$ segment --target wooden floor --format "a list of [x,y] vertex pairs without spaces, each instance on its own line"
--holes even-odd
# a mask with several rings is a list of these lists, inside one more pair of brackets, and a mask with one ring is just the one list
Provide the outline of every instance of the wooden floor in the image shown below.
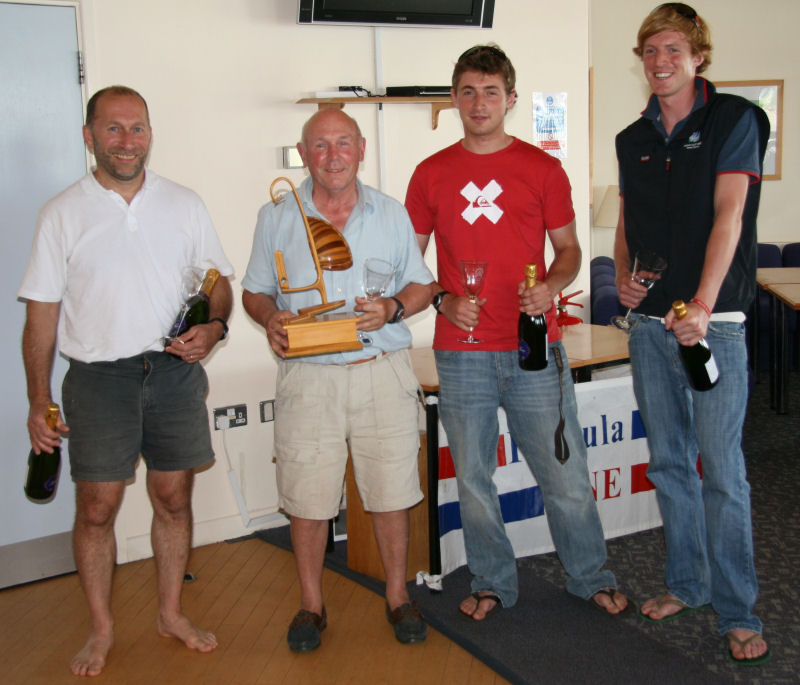
[[[155,629],[156,604],[154,563],[149,559],[117,567],[113,597],[117,639],[104,672],[91,682],[140,685],[223,684],[401,684],[405,685],[449,683],[498,685],[507,681],[432,628],[425,643],[404,646],[396,641],[384,613],[383,599],[360,585],[326,569],[324,583],[329,622],[320,648],[308,654],[293,654],[286,644],[286,630],[300,603],[292,554],[261,541],[252,539],[230,543],[218,543],[193,550],[189,568],[198,580],[185,585],[183,600],[185,613],[197,624],[216,633],[221,647],[209,654],[192,653],[177,641],[159,637]],[[18,685],[75,683],[82,680],[71,675],[67,663],[83,645],[88,629],[88,614],[76,574],[63,577],[0,591],[0,683]]]

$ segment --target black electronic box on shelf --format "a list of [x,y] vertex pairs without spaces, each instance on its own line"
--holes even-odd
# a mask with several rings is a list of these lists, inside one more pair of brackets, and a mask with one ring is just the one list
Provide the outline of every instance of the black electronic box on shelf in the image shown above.
[[450,94],[450,86],[394,86],[390,87],[386,87],[386,97],[419,97],[442,96],[446,96]]

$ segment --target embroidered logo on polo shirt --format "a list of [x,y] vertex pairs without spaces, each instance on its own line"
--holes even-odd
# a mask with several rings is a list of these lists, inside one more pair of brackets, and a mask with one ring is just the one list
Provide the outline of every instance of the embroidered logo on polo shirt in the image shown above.
[[469,224],[473,224],[480,216],[484,216],[496,225],[504,212],[493,202],[502,192],[502,187],[493,179],[481,190],[471,181],[460,191],[461,195],[468,200],[468,204],[461,215]]
[[687,143],[684,144],[683,147],[688,150],[699,148],[702,144],[700,130],[693,132],[689,137]]

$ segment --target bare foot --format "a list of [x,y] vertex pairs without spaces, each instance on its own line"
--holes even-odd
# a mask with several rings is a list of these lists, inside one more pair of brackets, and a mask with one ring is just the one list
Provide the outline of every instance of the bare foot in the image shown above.
[[494,593],[488,592],[475,592],[461,602],[459,609],[462,613],[476,621],[482,621],[496,608],[501,605],[500,600]]
[[70,668],[73,674],[77,676],[95,676],[100,674],[105,665],[107,655],[113,645],[114,640],[113,635],[113,631],[106,632],[90,633],[86,643],[82,649],[74,656],[70,662]]
[[767,654],[769,650],[766,642],[761,635],[748,630],[740,629],[734,629],[727,634],[731,658],[735,661],[744,662],[757,660]]
[[612,615],[616,615],[625,612],[628,607],[628,601],[626,596],[613,589],[606,589],[596,592],[590,600],[599,608]]
[[672,594],[667,593],[646,601],[641,607],[640,611],[642,615],[654,621],[660,621],[674,617],[690,608]]
[[196,627],[184,614],[179,614],[174,618],[168,619],[158,615],[157,625],[159,634],[164,637],[173,637],[181,640],[189,648],[204,653],[212,651],[217,647],[218,643],[214,634]]

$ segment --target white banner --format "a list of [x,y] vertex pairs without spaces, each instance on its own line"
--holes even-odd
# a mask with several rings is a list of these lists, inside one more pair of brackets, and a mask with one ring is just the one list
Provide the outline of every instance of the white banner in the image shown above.
[[[649,457],[644,429],[634,398],[631,376],[575,384],[579,418],[587,447],[590,476],[606,539],[659,526],[661,521],[654,490],[645,475]],[[508,432],[504,410],[500,409],[498,416],[500,424],[500,438],[498,442],[498,467],[493,477],[500,497],[507,532],[518,557],[548,552],[554,549],[543,508],[541,494],[534,478]],[[458,502],[458,492],[446,434],[439,424],[439,518],[442,566],[442,573],[446,574],[466,563]]]

